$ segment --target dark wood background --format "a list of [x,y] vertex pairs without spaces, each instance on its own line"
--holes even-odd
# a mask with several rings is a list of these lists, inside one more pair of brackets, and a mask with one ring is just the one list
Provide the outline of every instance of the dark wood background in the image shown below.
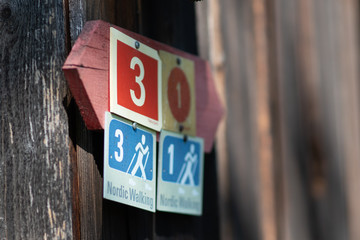
[[[359,61],[359,2],[355,0],[205,0],[194,3],[189,0],[161,0],[157,1],[135,0],[53,0],[41,1],[19,0],[0,0],[0,239],[197,239],[263,239],[267,240],[288,239],[300,240],[307,239],[360,239],[360,182],[358,178],[360,170]],[[103,132],[87,130],[67,86],[61,68],[85,22],[94,19],[101,19],[202,57],[211,62],[218,91],[228,113],[218,131],[216,147],[205,159],[204,212],[202,218],[159,212],[155,214],[102,199],[102,172]]]

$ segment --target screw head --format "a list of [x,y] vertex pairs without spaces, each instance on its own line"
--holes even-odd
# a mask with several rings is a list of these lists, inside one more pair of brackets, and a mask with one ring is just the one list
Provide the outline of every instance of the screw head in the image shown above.
[[135,41],[135,48],[138,49],[140,48],[140,43],[137,41]]
[[181,65],[181,60],[178,56],[176,60],[177,65]]

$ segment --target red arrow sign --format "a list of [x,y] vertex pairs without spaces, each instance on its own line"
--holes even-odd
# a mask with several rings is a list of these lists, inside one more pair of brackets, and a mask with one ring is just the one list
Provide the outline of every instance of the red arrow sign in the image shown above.
[[[224,112],[215,89],[210,67],[208,63],[196,56],[181,51],[164,44],[160,43],[124,29],[109,24],[100,20],[92,21],[86,23],[82,32],[73,47],[63,67],[63,70],[68,82],[69,86],[82,115],[87,128],[91,130],[104,129],[104,121],[105,111],[109,111],[108,100],[109,52],[109,46],[110,26],[158,51],[163,50],[192,60],[195,64],[196,115],[196,135],[205,139],[205,152],[211,151],[218,124]],[[140,98],[138,94],[135,85],[134,89],[136,97]]]

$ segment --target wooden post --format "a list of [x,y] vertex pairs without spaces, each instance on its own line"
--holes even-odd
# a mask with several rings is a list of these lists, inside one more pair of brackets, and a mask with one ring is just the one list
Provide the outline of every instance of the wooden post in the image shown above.
[[69,154],[68,120],[63,103],[67,90],[66,82],[61,69],[62,64],[66,56],[63,8],[61,1],[51,0],[37,4],[32,1],[0,1],[0,65],[0,163],[0,239],[67,239],[72,238],[71,165]]
[[[359,31],[357,27],[359,19],[359,5],[357,1],[275,0],[268,1],[256,0],[233,1],[228,0],[221,3],[221,22],[225,55],[225,87],[227,107],[227,115],[226,148],[229,167],[230,197],[232,216],[231,221],[235,226],[232,232],[236,238],[261,239],[359,239],[360,209],[358,205],[360,194],[357,178],[359,170],[359,126],[359,72],[357,68],[359,64]],[[213,27],[206,30],[213,31]]]

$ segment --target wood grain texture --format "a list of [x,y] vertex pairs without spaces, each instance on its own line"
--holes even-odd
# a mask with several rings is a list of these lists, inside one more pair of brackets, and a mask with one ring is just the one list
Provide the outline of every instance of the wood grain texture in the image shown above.
[[356,226],[360,223],[359,192],[359,183],[356,179],[359,171],[359,85],[358,81],[359,47],[359,7],[357,1],[274,0],[270,1],[253,0],[241,1],[226,0],[222,2],[222,21],[225,52],[227,107],[227,149],[229,163],[231,200],[233,209],[234,238],[259,239],[358,239],[360,231]]
[[219,194],[219,215],[220,231],[219,235],[221,239],[233,239],[232,228],[234,227],[233,222],[230,217],[231,215],[231,210],[229,206],[229,193],[230,189],[229,184],[229,173],[227,152],[226,131],[226,121],[227,113],[226,94],[227,94],[225,86],[226,77],[225,72],[225,56],[223,40],[222,24],[221,5],[219,0],[213,0],[194,5],[196,8],[197,34],[197,39],[200,57],[201,57],[209,61],[214,78],[215,88],[219,95],[221,102],[225,109],[225,113],[219,124],[216,135],[216,146],[216,163]]
[[231,219],[227,220],[232,223],[231,235],[236,239],[242,238],[247,239],[277,239],[274,184],[274,171],[273,167],[274,161],[272,122],[270,99],[271,80],[269,74],[267,31],[267,15],[265,1],[250,0],[246,1],[238,1],[228,0],[221,3],[221,18],[223,29],[224,62],[226,79],[225,84],[227,109],[226,132],[228,170],[229,192],[229,210]]
[[63,68],[66,78],[74,81],[68,81],[71,90],[79,107],[81,113],[84,119],[87,128],[91,130],[103,128],[105,112],[108,110],[108,76],[109,32],[109,28],[102,28],[97,25],[105,22],[97,21],[86,24],[83,30],[66,61]]
[[[79,180],[80,180],[78,189],[79,199],[81,205],[80,212],[80,217],[81,225],[86,227],[81,227],[81,239],[102,239],[102,185],[103,183],[101,175],[102,175],[101,169],[102,159],[102,145],[98,146],[94,146],[94,144],[98,144],[98,139],[103,139],[102,134],[98,134],[87,130],[82,120],[80,115],[77,116],[77,129],[84,129],[77,132],[77,145],[76,149],[77,153],[77,164]],[[101,159],[95,159],[96,157]]]
[[65,57],[65,39],[62,1],[51,0],[37,4],[32,1],[0,1],[0,79],[0,153],[0,239],[72,239],[71,190],[68,130],[67,117],[62,103],[66,93],[66,83],[61,70]]
[[[110,24],[102,21],[92,21],[87,23],[72,50],[63,67],[64,72],[67,77],[71,91],[75,98],[86,124],[89,129],[103,129],[104,125],[104,112],[108,110],[108,72],[109,30]],[[196,82],[196,110],[197,114],[196,118],[197,136],[204,138],[205,142],[205,151],[209,152],[212,148],[217,126],[222,116],[224,111],[214,87],[214,81],[212,78],[212,72],[207,63],[194,55],[181,51],[167,45],[149,39],[143,36],[115,26],[111,26],[133,38],[157,50],[164,50],[169,52],[192,60],[195,64]]]
[[[359,222],[359,207],[355,203],[359,198],[358,184],[354,177],[358,171],[359,147],[359,116],[358,55],[359,47],[357,26],[358,22],[358,3],[354,1],[341,2],[333,1],[328,2],[320,1],[278,1],[277,5],[279,29],[278,33],[279,45],[281,97],[287,101],[282,101],[283,124],[284,167],[286,171],[286,196],[287,200],[286,217],[286,238],[293,239],[311,238],[316,239],[359,239],[359,233],[354,226]],[[302,226],[302,229],[292,227],[297,225]]]
[[[102,154],[103,136],[99,133],[87,130],[81,116],[78,108],[73,100],[72,100],[67,109],[69,118],[69,131],[71,140],[74,144],[75,153],[72,159],[73,179],[73,222],[74,236],[78,239],[106,239],[103,235],[103,211],[102,188]],[[102,16],[105,6],[110,1],[75,1],[69,0],[68,5],[68,20],[67,33],[69,37],[67,40],[68,45],[72,46],[83,28],[85,22],[87,18],[98,18]],[[88,41],[85,36],[84,41]],[[68,97],[72,98],[71,93]],[[78,91],[81,93],[82,89]],[[85,115],[87,110],[85,109]]]

